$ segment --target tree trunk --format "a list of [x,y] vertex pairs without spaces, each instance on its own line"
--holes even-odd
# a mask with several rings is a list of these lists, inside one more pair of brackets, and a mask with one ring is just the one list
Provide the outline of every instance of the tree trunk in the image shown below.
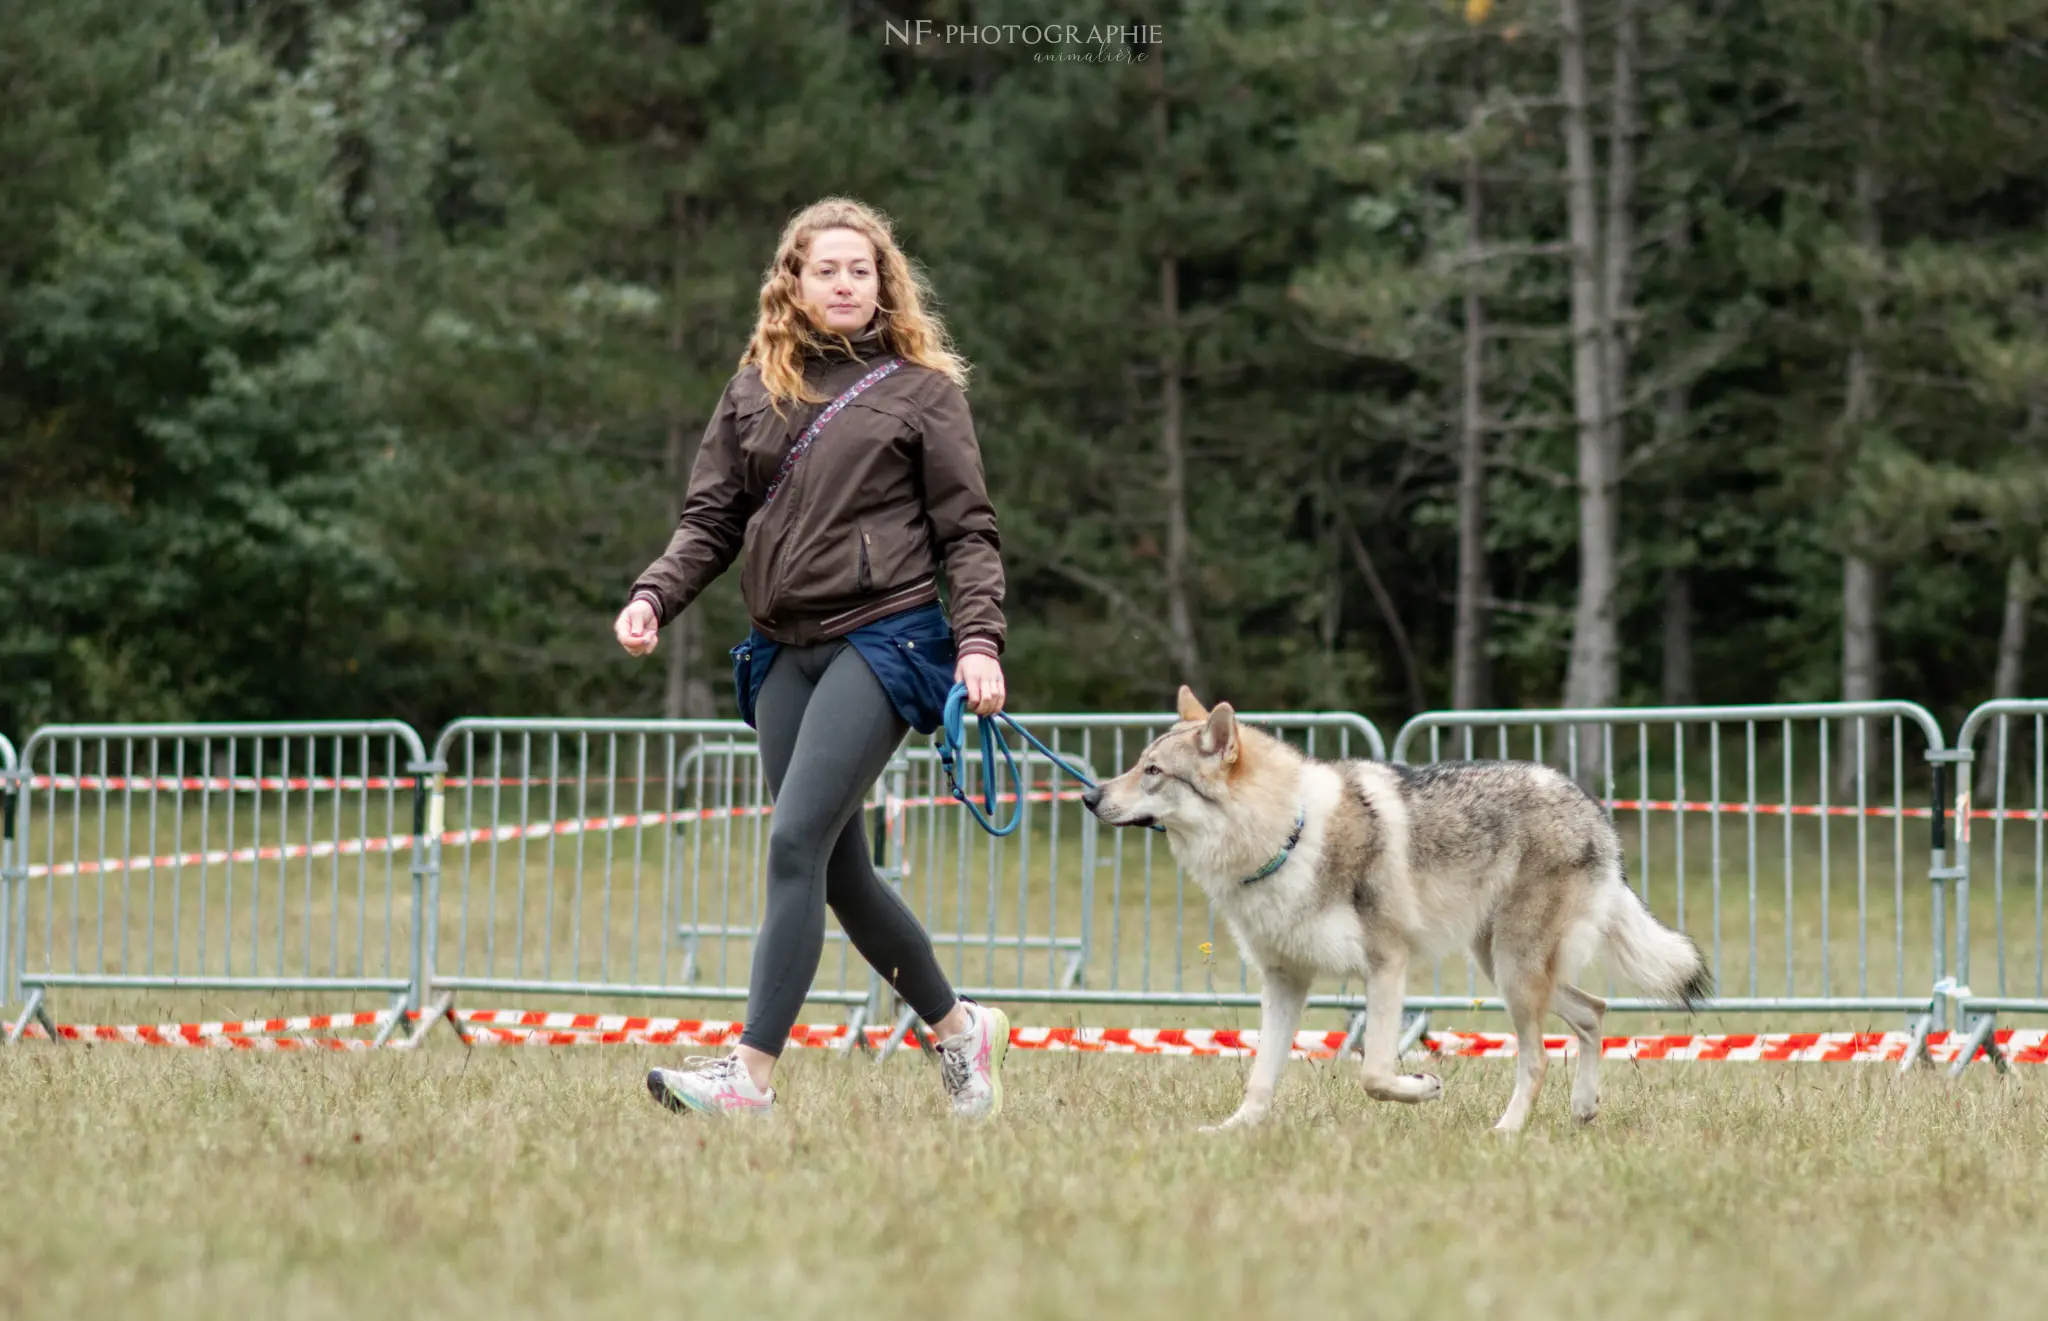
[[[1880,642],[1878,624],[1879,573],[1873,562],[1859,549],[1860,529],[1850,526],[1850,549],[1843,555],[1841,581],[1841,699],[1845,702],[1878,701],[1881,679]],[[1858,775],[1868,775],[1876,761],[1879,723],[1848,720],[1839,723],[1834,758],[1834,791],[1838,801],[1853,797]],[[1856,433],[1869,419],[1871,385],[1868,350],[1860,336],[1850,351],[1843,422],[1846,435],[1842,443],[1853,453]],[[1865,725],[1862,742],[1863,761],[1858,762],[1858,725]]]
[[1479,289],[1482,191],[1477,155],[1467,157],[1464,187],[1467,247],[1463,314],[1464,334],[1458,480],[1458,551],[1453,646],[1452,708],[1462,710],[1479,709],[1490,705],[1490,666],[1487,649],[1491,587],[1485,544],[1487,460],[1483,386],[1485,325]]
[[2020,697],[2027,624],[2035,589],[2034,578],[2027,557],[2014,555],[2008,563],[2002,626],[1994,678],[1993,698],[2015,698]]
[[[1878,626],[1879,570],[1862,548],[1863,530],[1852,522],[1842,564],[1841,689],[1843,702],[1877,701],[1881,682],[1880,640]],[[1873,417],[1873,387],[1868,340],[1876,325],[1875,299],[1867,293],[1859,299],[1859,331],[1848,358],[1841,432],[1837,441],[1841,466],[1845,472],[1852,462],[1862,429]],[[1857,167],[1858,242],[1873,252],[1878,248],[1874,170],[1866,160]],[[1840,728],[1836,753],[1836,792],[1843,799],[1853,793],[1858,770],[1856,721],[1847,721]],[[1877,750],[1867,735],[1864,740],[1865,774]]]
[[1617,0],[1612,64],[1606,218],[1600,240],[1604,262],[1603,297],[1606,396],[1604,416],[1609,432],[1609,450],[1618,471],[1624,449],[1627,388],[1630,370],[1635,262],[1635,228],[1633,218],[1636,137],[1638,132],[1636,71],[1639,60],[1638,0]]
[[[1679,541],[1679,553],[1669,560],[1661,583],[1663,604],[1660,699],[1667,706],[1692,705],[1698,701],[1694,662],[1693,549],[1686,522],[1687,508],[1683,492],[1686,473],[1683,467],[1667,478],[1661,517],[1666,536]],[[1680,383],[1664,390],[1657,413],[1657,439],[1667,453],[1682,452],[1687,438],[1689,399],[1688,388]],[[1690,246],[1689,221],[1680,221],[1671,234],[1670,250],[1674,259],[1682,263],[1688,258]]]
[[[1321,656],[1318,702],[1326,709],[1340,709],[1348,704],[1339,678],[1336,658],[1343,620],[1344,577],[1341,571],[1346,548],[1342,520],[1335,508],[1325,508],[1323,516],[1327,539],[1325,550],[1327,555],[1322,614],[1318,633]],[[1330,475],[1331,467],[1326,456],[1318,462],[1322,472],[1326,506],[1334,499],[1337,484]]]
[[[1852,552],[1844,556],[1842,579],[1842,701],[1867,702],[1878,700],[1881,674],[1877,612],[1881,576],[1870,559]],[[1855,795],[1858,774],[1869,776],[1877,762],[1883,721],[1843,720],[1838,726],[1835,766],[1834,789],[1837,799],[1845,802]],[[1863,726],[1861,763],[1858,759],[1858,728]]]
[[[1189,577],[1191,538],[1187,510],[1187,472],[1184,429],[1184,371],[1178,258],[1170,249],[1160,256],[1158,265],[1161,350],[1158,367],[1162,382],[1161,415],[1162,496],[1165,508],[1164,586],[1168,619],[1179,681],[1207,694],[1196,633]],[[1170,147],[1168,107],[1160,48],[1155,44],[1152,49],[1153,135],[1160,163],[1167,162]]]
[[[1585,27],[1580,0],[1561,0],[1560,76],[1567,161],[1567,201],[1571,267],[1570,290],[1575,420],[1578,432],[1577,485],[1579,504],[1579,581],[1564,699],[1567,708],[1612,706],[1618,695],[1618,648],[1615,613],[1618,578],[1616,551],[1618,464],[1610,402],[1620,397],[1609,385],[1609,308],[1602,292],[1600,222],[1596,208],[1593,142],[1588,110]],[[1581,743],[1599,733],[1591,728],[1581,731]],[[1625,58],[1617,47],[1617,64]]]
[[[1866,532],[1853,518],[1848,526],[1842,568],[1841,700],[1852,702],[1877,700],[1882,680],[1878,612],[1881,571],[1868,555]],[[1848,356],[1843,412],[1835,443],[1838,471],[1846,477],[1860,445],[1862,432],[1875,418],[1874,379],[1870,356],[1878,319],[1877,290],[1868,286],[1858,293],[1857,331]],[[1865,118],[1863,152],[1854,169],[1853,194],[1855,240],[1874,264],[1882,259],[1882,237],[1878,212],[1879,184],[1875,156],[1880,128],[1876,114],[1880,33],[1866,39],[1862,52],[1869,109]],[[1878,725],[1872,722],[1862,740],[1863,761],[1858,761],[1858,720],[1840,722],[1835,755],[1835,792],[1844,801],[1854,793],[1857,776],[1870,774],[1878,755]]]
[[1159,364],[1163,384],[1161,418],[1162,489],[1166,518],[1164,557],[1165,592],[1170,634],[1173,638],[1182,681],[1204,692],[1188,575],[1191,540],[1187,511],[1187,473],[1184,431],[1183,367],[1179,342],[1178,259],[1169,255],[1160,261],[1161,319],[1165,344]]
[[[1995,700],[2021,696],[2027,626],[2037,585],[2027,557],[2015,555],[2008,562],[2002,623],[1998,646],[1992,696]],[[1976,796],[1988,803],[1997,789],[1997,763],[2011,754],[2008,721],[1995,722],[1996,738],[1985,747],[1978,770]],[[2025,768],[2008,766],[2007,791],[2010,798],[2018,788],[2016,772]]]
[[[1692,705],[1697,699],[1694,672],[1692,619],[1693,613],[1692,581],[1690,565],[1679,563],[1664,569],[1662,585],[1663,603],[1661,701],[1668,706]],[[1684,514],[1682,498],[1674,494],[1665,500],[1663,514],[1667,528],[1681,527]]]

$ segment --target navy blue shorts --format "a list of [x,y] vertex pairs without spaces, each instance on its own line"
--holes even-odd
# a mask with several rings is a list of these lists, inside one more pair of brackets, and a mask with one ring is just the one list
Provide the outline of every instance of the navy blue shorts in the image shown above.
[[[941,726],[946,699],[955,683],[956,646],[943,604],[934,602],[861,626],[843,638],[866,660],[899,715],[919,734],[930,735]],[[756,729],[756,699],[781,645],[753,630],[732,651],[735,689],[741,720]]]

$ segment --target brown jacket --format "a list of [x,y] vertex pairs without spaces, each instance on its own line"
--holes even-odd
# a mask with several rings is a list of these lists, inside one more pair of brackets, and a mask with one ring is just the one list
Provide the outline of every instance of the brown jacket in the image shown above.
[[[663,625],[677,617],[744,550],[741,592],[761,634],[786,645],[807,645],[840,636],[877,619],[940,599],[936,573],[944,568],[951,598],[949,613],[959,652],[999,656],[1005,647],[1004,578],[995,515],[987,494],[979,449],[964,393],[944,374],[906,361],[827,423],[769,505],[761,502],[787,451],[826,404],[784,403],[779,417],[753,364],[730,381],[702,435],[683,510],[667,550],[634,583],[633,595],[647,597]],[[808,355],[805,379],[829,401],[889,356],[872,331],[854,341],[857,357],[835,347]]]

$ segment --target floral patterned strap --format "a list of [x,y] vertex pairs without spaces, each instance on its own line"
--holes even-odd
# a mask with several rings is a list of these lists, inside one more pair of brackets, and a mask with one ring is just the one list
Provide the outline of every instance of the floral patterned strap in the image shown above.
[[868,389],[903,366],[901,358],[891,357],[857,381],[828,404],[813,423],[803,432],[782,462],[763,499],[764,505],[772,501],[800,459],[828,423],[847,405]]

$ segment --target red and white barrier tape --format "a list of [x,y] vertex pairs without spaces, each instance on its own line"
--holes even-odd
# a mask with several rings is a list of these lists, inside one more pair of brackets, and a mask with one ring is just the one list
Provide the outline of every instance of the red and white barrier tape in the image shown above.
[[[743,1024],[731,1021],[505,1010],[456,1010],[453,1014],[474,1044],[530,1047],[619,1044],[716,1048],[737,1042]],[[1604,1038],[1603,1059],[1750,1062],[1900,1062],[1912,1043],[1909,1033],[1892,1032],[1683,1035]],[[277,1019],[133,1026],[59,1025],[58,1036],[67,1041],[258,1050],[358,1050],[371,1048],[369,1039],[275,1035],[384,1026],[389,1010]],[[1023,1050],[1203,1057],[1246,1057],[1256,1052],[1257,1030],[1013,1027],[1012,1046]],[[1438,1031],[1427,1033],[1418,1052],[1451,1058],[1507,1058],[1517,1053],[1513,1035]],[[2000,1051],[2013,1063],[2048,1063],[2048,1029],[2004,1029],[1993,1034]],[[1329,1059],[1344,1045],[1344,1031],[1297,1032],[1290,1054],[1297,1059]],[[825,1047],[848,1041],[848,1025],[799,1025],[790,1033],[792,1047]],[[1933,1032],[1926,1039],[1927,1054],[1936,1064],[1953,1062],[1963,1043],[1954,1033]],[[1545,1052],[1563,1059],[1577,1053],[1573,1037],[1546,1036]],[[863,1029],[867,1044],[879,1047],[892,1029],[878,1026]],[[45,1040],[47,1033],[32,1024],[24,1036]]]
[[[398,851],[412,846],[411,835],[388,836],[183,853],[52,864],[31,864],[26,871],[31,878],[87,875],[248,862],[282,861]],[[444,847],[465,847],[476,843],[501,842],[649,827],[683,821],[769,813],[766,807],[630,814],[530,824],[444,831],[440,839]]]
[[[82,876],[258,862],[291,861],[395,852],[412,847],[411,835],[383,836],[210,850],[57,863],[34,863],[26,868],[29,878]],[[770,816],[772,805],[624,814],[443,831],[439,839],[444,848],[645,828],[683,822]],[[909,807],[944,805],[940,799],[889,799],[888,808],[892,819]],[[1030,801],[1047,801],[1051,794],[1028,794]],[[1002,802],[1013,802],[1015,795],[1003,795]]]
[[[1796,1033],[1651,1036],[1603,1039],[1603,1059],[1753,1062],[1901,1062],[1911,1047],[1911,1034],[1902,1032],[1878,1033]],[[1512,1035],[1442,1031],[1427,1034],[1428,1051],[1441,1056],[1461,1058],[1499,1058],[1515,1056],[1517,1043]],[[2048,1031],[2036,1029],[2005,1029],[1994,1032],[1995,1042],[2011,1062],[2048,1064]],[[1929,1057],[1937,1063],[1952,1063],[1964,1044],[1954,1033],[1930,1032],[1925,1043]],[[1545,1037],[1546,1054],[1560,1057],[1577,1054],[1571,1037]]]
[[409,834],[296,844],[221,849],[48,864],[31,864],[25,871],[30,878],[85,876],[203,866],[220,866],[233,863],[350,856],[396,852],[411,847],[412,838]]
[[[59,1038],[69,1041],[102,1041],[135,1044],[182,1045],[211,1045],[220,1039],[263,1038],[271,1034],[378,1027],[389,1019],[389,1010],[250,1020],[236,1020],[150,1025],[58,1025]],[[23,1034],[29,1038],[46,1039],[48,1034],[38,1025],[30,1025]],[[280,1038],[286,1040],[306,1040],[302,1038]]]

